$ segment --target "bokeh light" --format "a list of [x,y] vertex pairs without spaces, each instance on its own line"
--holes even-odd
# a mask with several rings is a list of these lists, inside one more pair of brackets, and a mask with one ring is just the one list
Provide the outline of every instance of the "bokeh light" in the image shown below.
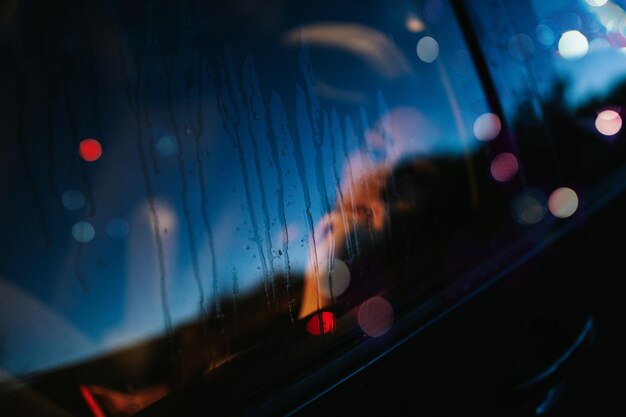
[[124,219],[118,218],[114,218],[108,222],[106,228],[106,232],[109,237],[113,239],[123,239],[127,237],[130,229],[129,225]]
[[407,30],[413,33],[417,33],[422,31],[426,28],[424,24],[420,19],[413,15],[410,15],[406,18],[405,23]]
[[95,231],[93,227],[90,223],[83,221],[77,223],[73,226],[71,231],[73,238],[77,241],[81,243],[86,243],[92,240],[95,235]]
[[555,217],[562,218],[566,218],[572,216],[575,212],[577,210],[579,201],[576,192],[570,188],[566,187],[561,187],[552,192],[549,198],[548,203],[549,210]]
[[609,1],[607,0],[585,0],[588,5],[595,7],[599,7],[604,5]]
[[514,177],[517,173],[519,168],[518,160],[513,154],[505,152],[498,155],[494,158],[491,164],[490,170],[493,177],[496,181],[500,182],[504,182],[508,181]]
[[544,24],[540,24],[536,27],[535,32],[538,42],[545,47],[549,47],[553,45],[555,40],[555,35],[552,29],[548,25]]
[[512,36],[509,40],[508,45],[508,49],[510,54],[513,58],[517,60],[522,61],[529,59],[532,55],[534,51],[534,44],[532,39],[527,34],[523,33],[519,33]]
[[102,153],[102,147],[99,141],[93,138],[89,138],[81,141],[79,145],[79,154],[82,159],[88,162],[92,162],[97,160],[101,157]]
[[63,193],[61,198],[63,206],[68,210],[73,211],[80,210],[85,204],[85,198],[81,192],[77,190],[71,189],[73,190],[68,190]]
[[340,295],[345,292],[349,285],[350,281],[350,272],[348,267],[341,259],[334,259],[331,261],[325,261],[321,266],[320,271],[320,292],[322,296],[329,299]]
[[561,56],[566,59],[577,59],[581,58],[587,54],[589,48],[589,44],[587,38],[581,32],[574,30],[568,31],[562,34],[558,44],[558,51]]
[[392,306],[388,301],[381,297],[375,296],[362,303],[358,311],[357,318],[359,325],[365,334],[372,337],[378,337],[387,333],[392,326],[394,319],[394,314]]
[[424,36],[426,37],[421,38],[416,47],[418,57],[423,61],[427,63],[431,63],[436,60],[439,54],[439,43],[433,38],[429,36]]
[[306,329],[309,334],[316,336],[333,332],[335,329],[335,317],[333,313],[324,311],[315,313],[309,320],[306,325]]
[[172,136],[168,135],[162,137],[157,140],[156,145],[156,149],[159,154],[163,156],[171,156],[175,154],[178,150],[176,139]]
[[589,50],[592,51],[597,51],[610,49],[611,47],[610,43],[605,39],[600,37],[596,38],[595,38],[589,42]]
[[484,141],[488,141],[493,139],[497,137],[501,130],[501,123],[500,118],[496,115],[492,113],[485,113],[478,117],[475,122],[473,128],[473,132],[475,136],[478,140]]
[[512,202],[512,213],[515,221],[523,225],[529,225],[536,224],[542,221],[546,215],[547,209],[546,204],[547,204],[545,196],[540,191],[533,189],[527,189],[515,197]]
[[602,134],[606,136],[611,136],[617,134],[621,129],[622,125],[622,121],[621,117],[617,111],[611,110],[604,110],[599,113],[595,121],[595,126],[598,131]]

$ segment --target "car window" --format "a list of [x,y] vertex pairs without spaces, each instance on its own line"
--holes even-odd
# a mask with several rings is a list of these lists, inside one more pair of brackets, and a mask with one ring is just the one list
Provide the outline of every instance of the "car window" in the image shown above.
[[[478,43],[487,57],[486,64],[493,76],[494,88],[501,92],[503,111],[512,125],[518,126],[518,146],[543,150],[538,153],[552,154],[553,175],[556,180],[564,182],[571,180],[579,182],[590,181],[585,186],[593,187],[595,182],[616,172],[621,165],[618,155],[622,152],[620,137],[622,125],[622,105],[619,92],[623,89],[625,64],[623,48],[626,44],[621,29],[625,4],[620,1],[570,0],[553,2],[533,2],[467,1],[469,12],[478,32]],[[581,164],[583,169],[575,168],[575,164]]]
[[[549,216],[547,195],[526,185],[523,166],[505,118],[488,95],[453,8],[448,1],[307,3],[275,1],[189,2],[67,2],[50,5],[39,2],[8,2],[2,16],[2,149],[2,261],[0,265],[0,374],[7,388],[30,379],[60,407],[86,407],[95,415],[129,415],[202,378],[235,378],[240,384],[224,385],[213,400],[221,410],[291,372],[307,372],[355,344],[390,340],[430,315],[441,312],[496,275],[485,268]],[[558,217],[570,217],[576,210],[574,190],[565,187],[549,208]]]

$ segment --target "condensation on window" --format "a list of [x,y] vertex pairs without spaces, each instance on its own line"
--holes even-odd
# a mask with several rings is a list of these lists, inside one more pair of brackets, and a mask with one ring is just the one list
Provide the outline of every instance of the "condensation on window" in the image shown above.
[[[515,188],[523,173],[507,135],[502,116],[489,106],[451,7],[446,1],[430,0],[393,7],[383,2],[316,7],[274,2],[269,7],[239,1],[217,7],[200,2],[177,5],[125,2],[14,6],[11,29],[3,34],[2,124],[9,139],[0,144],[4,156],[2,195],[3,260],[0,272],[0,367],[10,376],[39,375],[60,367],[99,363],[95,376],[71,389],[81,393],[87,406],[113,409],[115,401],[143,406],[221,366],[276,335],[294,337],[306,346],[289,359],[294,363],[315,354],[324,335],[356,333],[374,339],[391,333],[401,310],[454,281],[454,274],[475,263],[487,232],[503,216],[498,194]],[[528,196],[515,213],[524,225],[537,222]],[[550,198],[559,216],[571,213],[565,192]],[[519,56],[529,52],[526,38],[516,40]],[[102,363],[114,363],[120,370],[114,376],[102,370]],[[115,353],[136,348],[136,359]],[[256,382],[269,380],[273,370],[265,370]],[[274,356],[265,352],[259,362]]]

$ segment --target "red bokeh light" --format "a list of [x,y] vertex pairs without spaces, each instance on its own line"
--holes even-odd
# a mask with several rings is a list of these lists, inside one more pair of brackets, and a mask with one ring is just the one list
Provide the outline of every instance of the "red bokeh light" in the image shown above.
[[80,141],[79,150],[79,154],[84,161],[92,162],[97,160],[101,157],[102,153],[102,147],[98,140],[90,138]]
[[513,154],[505,152],[500,154],[495,157],[491,164],[491,173],[494,179],[499,182],[505,182],[510,180],[517,174],[519,167],[517,159]]
[[317,336],[322,334],[326,334],[335,331],[335,317],[333,313],[329,312],[318,312],[310,318],[306,325],[306,329],[309,334]]

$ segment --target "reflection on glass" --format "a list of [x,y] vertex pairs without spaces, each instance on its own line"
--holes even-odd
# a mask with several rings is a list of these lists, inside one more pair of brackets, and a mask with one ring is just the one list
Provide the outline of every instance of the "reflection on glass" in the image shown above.
[[[29,173],[9,185],[16,204],[3,207],[2,220],[7,236],[26,235],[33,238],[11,244],[1,284],[33,300],[26,307],[4,304],[12,329],[31,325],[30,316],[15,314],[23,308],[54,317],[73,338],[86,341],[71,348],[41,332],[12,334],[0,366],[13,376],[42,375],[46,382],[59,376],[53,370],[76,365],[68,386],[46,385],[49,395],[82,395],[83,406],[112,416],[130,414],[205,377],[218,378],[245,359],[264,368],[245,366],[236,376],[243,384],[220,384],[235,403],[249,387],[262,387],[303,362],[319,360],[321,349],[332,357],[341,338],[392,337],[400,314],[420,306],[424,298],[456,286],[459,274],[487,256],[483,248],[496,238],[482,232],[485,222],[497,230],[502,203],[494,182],[508,181],[518,173],[518,161],[512,153],[486,153],[506,127],[489,106],[449,2],[430,0],[396,8],[382,2],[310,8],[275,5],[282,12],[267,20],[257,18],[258,6],[233,3],[232,9],[196,2],[154,6],[148,14],[130,4],[118,10],[94,8],[87,17],[66,18],[67,39],[48,38],[24,29],[40,26],[17,25],[27,68],[31,61],[51,60],[21,82],[45,86],[40,89],[17,88],[9,102],[18,109],[5,122],[23,151],[10,160]],[[50,346],[47,350],[35,350],[30,361],[19,360],[16,346]],[[533,209],[528,204],[518,210],[523,221],[534,222]],[[8,64],[1,69],[11,81],[21,70]],[[527,39],[519,36],[515,53],[528,53]],[[58,33],[52,16],[41,30]],[[26,130],[24,119],[27,110],[34,115]],[[26,24],[35,18],[24,10]],[[83,33],[92,24],[101,29]],[[49,285],[39,285],[44,274]]]

